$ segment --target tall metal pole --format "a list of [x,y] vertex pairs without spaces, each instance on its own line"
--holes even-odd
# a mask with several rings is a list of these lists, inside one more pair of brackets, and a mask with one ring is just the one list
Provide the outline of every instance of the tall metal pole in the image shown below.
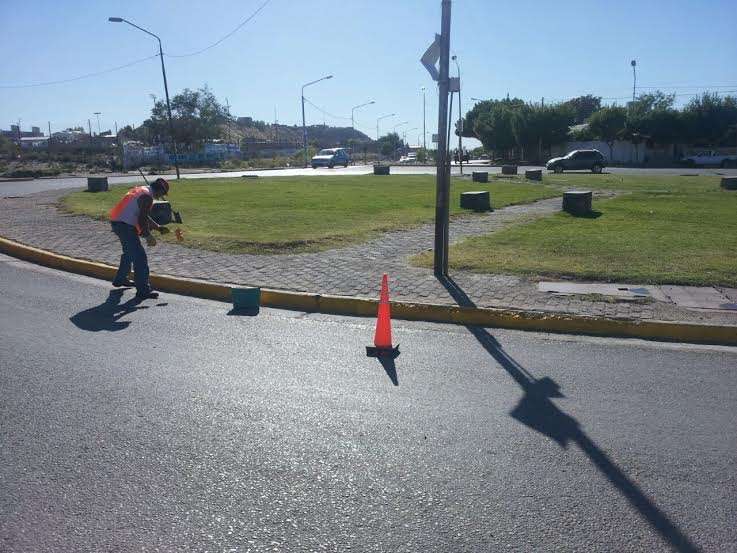
[[303,166],[307,168],[307,159],[308,155],[307,148],[307,136],[305,115],[304,86],[302,87],[301,98],[302,121],[303,127]]
[[459,64],[457,60],[457,56],[454,55],[452,59],[455,63],[457,68],[459,84],[458,97],[458,140],[459,162],[459,166],[460,174],[463,174],[463,157],[462,142],[463,122],[463,118],[461,106],[461,89],[460,80],[461,80]]
[[423,99],[423,148],[426,152],[427,149],[426,138],[426,108],[425,91],[426,89],[423,85],[422,89]]
[[330,79],[334,76],[328,75],[316,80],[309,82],[302,86],[301,91],[302,122],[303,124],[303,146],[304,166],[307,167],[307,137],[304,102],[305,104],[304,90],[306,87],[314,84],[323,80]]
[[351,126],[352,130],[355,130],[354,123],[355,125],[354,117],[354,113],[356,109],[370,105],[375,104],[375,100],[371,100],[371,101],[352,107],[351,114]]
[[165,94],[167,106],[168,123],[171,139],[172,148],[174,153],[174,161],[176,172],[176,178],[180,180],[180,171],[178,161],[178,153],[174,133],[168,89],[167,79],[165,69],[162,46],[160,38],[157,36],[159,44],[161,64],[165,90]]
[[160,56],[167,108],[169,132],[170,132],[172,148],[174,153],[174,162],[176,170],[177,179],[180,179],[180,172],[178,162],[178,155],[174,133],[171,112],[167,81],[163,56],[163,52],[161,40],[158,36],[151,32],[123,18],[117,17],[109,17],[108,21],[117,23],[124,22],[157,39],[159,46]]
[[635,102],[636,94],[636,60],[631,60],[631,64],[633,71],[633,90],[632,101]]
[[446,135],[448,123],[449,61],[450,37],[451,9],[451,0],[442,0],[442,8],[439,77],[438,143],[438,151],[436,171],[436,211],[434,253],[434,272],[436,276],[443,277],[448,276],[448,245],[449,197],[450,176],[447,161],[447,140]]
[[100,119],[101,112],[96,112],[92,113],[95,114],[97,118],[98,130],[98,136],[101,134]]

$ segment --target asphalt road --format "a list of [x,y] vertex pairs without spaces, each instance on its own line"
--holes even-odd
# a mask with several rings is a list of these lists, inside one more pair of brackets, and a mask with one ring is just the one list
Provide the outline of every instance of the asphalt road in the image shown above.
[[[359,175],[373,173],[372,165],[356,165],[345,168],[339,167],[332,169],[325,168],[311,169],[297,168],[274,170],[262,170],[183,174],[181,178],[192,179],[201,179],[231,177],[239,177],[245,175],[256,175],[260,177],[332,175]],[[87,178],[70,178],[50,179],[45,178],[28,181],[4,182],[0,181],[0,197],[24,195],[47,190],[86,187]],[[714,175],[737,176],[737,169],[664,169],[618,168],[606,168],[606,172],[617,174],[638,175]],[[435,168],[431,166],[392,166],[391,173],[396,174],[435,174]],[[127,176],[108,177],[109,184],[144,182],[141,177],[132,172]],[[464,172],[476,170],[500,173],[501,167],[476,166],[464,167]],[[545,169],[539,166],[519,166],[520,174],[529,169]],[[452,168],[452,174],[458,174],[460,170],[455,164]],[[159,175],[147,176],[150,181]],[[175,178],[170,175],[162,175],[168,179]]]
[[393,366],[365,356],[364,347],[373,337],[373,321],[266,309],[256,316],[230,315],[226,304],[164,294],[158,300],[135,304],[131,291],[115,292],[105,282],[59,273],[0,256],[0,538],[0,551],[554,551],[737,551],[737,349],[537,334],[395,321],[394,334],[403,351]]

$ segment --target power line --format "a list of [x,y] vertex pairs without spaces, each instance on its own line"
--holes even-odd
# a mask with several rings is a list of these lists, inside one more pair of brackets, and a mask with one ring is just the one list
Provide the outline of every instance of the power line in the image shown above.
[[191,53],[175,55],[176,54],[164,54],[168,57],[177,58],[181,58],[193,56],[200,54],[220,44],[234,34],[255,17],[271,0],[265,0],[255,11],[230,32],[212,44],[200,50]]
[[304,100],[314,108],[319,111],[324,115],[325,115],[334,119],[346,120],[350,121],[351,119],[352,118],[348,117],[337,116],[328,112],[315,104],[307,98],[305,96]]
[[46,86],[71,82],[98,76],[120,70],[158,57],[160,56],[157,54],[133,61],[120,66],[115,67],[75,77],[59,80],[36,83],[8,85],[0,85],[0,88],[6,89],[19,88],[26,88]]
[[[158,54],[132,61],[122,65],[107,69],[70,78],[36,83],[20,84],[0,85],[1,89],[29,88],[47,86],[72,82],[98,76],[120,70],[149,60],[158,57]],[[179,58],[188,57],[200,54],[220,44],[234,34],[255,17],[272,0],[265,0],[253,13],[240,23],[237,27],[214,43],[198,51],[186,54],[176,55],[165,53],[166,57]]]

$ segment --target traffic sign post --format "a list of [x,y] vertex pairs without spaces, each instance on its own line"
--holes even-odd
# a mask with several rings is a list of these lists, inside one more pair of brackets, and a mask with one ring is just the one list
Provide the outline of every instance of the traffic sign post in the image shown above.
[[[447,137],[448,123],[449,67],[450,24],[451,18],[451,0],[442,0],[441,34],[435,36],[435,40],[428,48],[422,57],[421,62],[426,68],[434,80],[438,81],[439,93],[438,127],[437,138],[438,146],[436,160],[436,206],[434,252],[434,272],[436,276],[443,277],[448,275],[449,213],[450,164],[448,162],[448,141]],[[434,66],[439,60],[439,70]]]

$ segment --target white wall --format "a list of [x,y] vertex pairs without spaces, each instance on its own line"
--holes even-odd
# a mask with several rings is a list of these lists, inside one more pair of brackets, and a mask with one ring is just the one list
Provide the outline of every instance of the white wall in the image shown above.
[[607,143],[600,141],[572,141],[566,143],[566,147],[567,151],[582,149],[598,149],[610,162],[633,163],[642,163],[646,154],[646,147],[644,143],[635,145],[628,141],[614,141],[611,153]]

